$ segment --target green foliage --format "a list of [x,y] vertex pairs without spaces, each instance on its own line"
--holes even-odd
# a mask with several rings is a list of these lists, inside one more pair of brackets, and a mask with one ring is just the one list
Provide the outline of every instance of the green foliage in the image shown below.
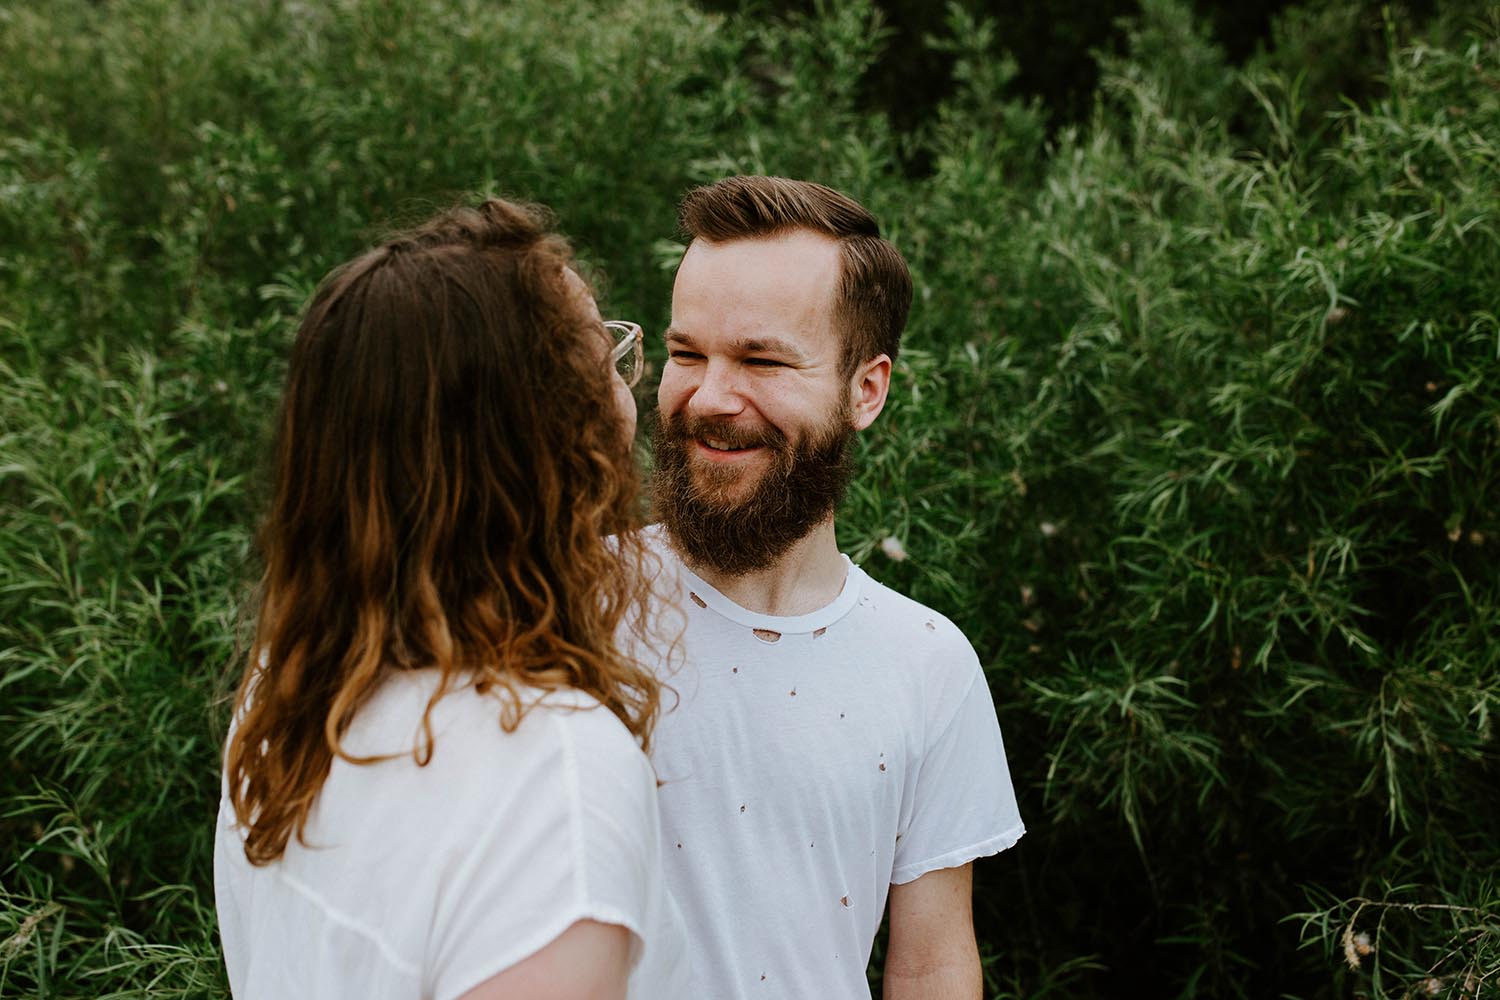
[[[1146,2],[1121,55],[1107,55],[1092,120],[1048,139],[1045,109],[1016,97],[1002,31],[953,4],[935,49],[954,57],[957,89],[931,119],[906,132],[859,108],[860,79],[879,73],[886,28],[869,2],[828,3],[807,17],[708,16],[679,0],[489,4],[471,0],[346,0],[337,4],[60,2],[0,7],[0,529],[0,845],[0,995],[222,996],[208,866],[226,692],[234,674],[264,441],[296,312],[322,274],[381,230],[468,192],[500,192],[547,202],[606,283],[606,309],[660,327],[667,314],[675,200],[689,185],[738,169],[807,176],[847,190],[872,207],[910,259],[918,294],[886,412],[860,443],[861,471],[840,518],[840,543],[878,577],[949,613],[986,661],[1031,835],[977,872],[977,924],[991,996],[1486,996],[1500,977],[1495,716],[1500,707],[1500,522],[1500,24],[1450,15],[1425,31],[1395,18],[1374,27],[1357,3],[1289,9],[1265,54],[1237,75],[1178,0]],[[1350,37],[1362,32],[1320,68],[1296,54],[1297,42]]]
[[1404,987],[1405,995],[1479,998],[1493,994],[1495,972],[1500,966],[1500,896],[1491,877],[1480,881],[1470,906],[1448,901],[1419,901],[1428,894],[1411,885],[1385,887],[1381,898],[1325,899],[1322,908],[1287,918],[1301,921],[1308,940],[1321,944],[1327,957],[1342,959],[1351,974],[1366,977],[1376,991],[1391,994]]
[[[1241,83],[1262,102],[1271,140],[1263,150],[1237,150],[1199,78],[1213,62],[1185,42],[1183,64],[1163,56],[1165,9],[1153,4],[1133,42],[1147,46],[1106,70],[1103,110],[1088,133],[1062,136],[1036,188],[1019,193],[976,170],[972,146],[937,151],[938,172],[916,199],[933,242],[917,255],[923,298],[909,335],[934,373],[904,371],[887,417],[901,439],[887,459],[901,471],[860,501],[872,537],[892,528],[911,558],[887,575],[939,604],[964,608],[960,621],[987,645],[1011,743],[1046,755],[1035,776],[1048,820],[1033,885],[996,887],[995,927],[1012,918],[1012,900],[1045,894],[1046,941],[1085,940],[1122,983],[1205,996],[1328,993],[1327,972],[1277,941],[1268,915],[1297,910],[1304,890],[1371,896],[1381,884],[1419,883],[1428,897],[1493,915],[1492,896],[1473,878],[1497,860],[1484,827],[1497,802],[1491,715],[1500,684],[1493,632],[1497,420],[1497,156],[1496,48],[1493,36],[1391,51],[1385,100],[1339,113],[1316,146],[1296,130],[1295,88],[1264,72]],[[1474,935],[1454,934],[1449,963],[1493,971],[1491,921],[1476,916]],[[1401,996],[1412,957],[1359,987]],[[1113,900],[1108,933],[1068,896]],[[889,513],[930,495],[947,501],[919,523]],[[1440,945],[1416,928],[1389,946],[1403,957]],[[950,189],[965,195],[952,215],[940,213]],[[926,290],[960,291],[934,306]],[[963,127],[942,134],[973,144]]]
[[[11,764],[0,826],[10,862],[4,874],[3,983],[14,995],[111,994],[128,989],[198,995],[222,989],[211,924],[207,830],[218,785],[215,762],[223,725],[215,706],[234,640],[233,592],[244,575],[248,532],[239,476],[225,473],[218,455],[180,430],[209,388],[204,370],[173,369],[150,355],[128,349],[111,363],[99,354],[62,359],[46,378],[5,367],[0,482],[6,500],[0,538],[6,561],[0,600],[4,618],[3,717]],[[41,352],[22,330],[22,346],[32,358]]]

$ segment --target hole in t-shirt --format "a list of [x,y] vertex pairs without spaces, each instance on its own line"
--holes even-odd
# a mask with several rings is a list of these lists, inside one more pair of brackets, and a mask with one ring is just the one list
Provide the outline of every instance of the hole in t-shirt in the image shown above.
[[926,629],[929,631],[935,631],[936,627],[934,622],[928,620],[925,624]]
[[849,907],[850,905],[849,896],[845,895],[841,897],[840,903],[845,907]]
[[706,608],[707,606],[705,601],[694,592],[689,591],[689,598],[700,608]]
[[815,630],[812,634],[814,638],[822,637],[827,631],[827,627],[823,627]]
[[768,643],[776,643],[781,637],[781,633],[771,630],[758,628],[753,630],[754,635],[761,640]]
[[795,687],[789,691],[789,696],[795,697],[797,694]]

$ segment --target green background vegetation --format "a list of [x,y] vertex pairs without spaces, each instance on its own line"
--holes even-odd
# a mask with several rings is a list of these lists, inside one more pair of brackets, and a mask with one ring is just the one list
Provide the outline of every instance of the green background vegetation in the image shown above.
[[388,227],[470,192],[497,192],[544,201],[605,279],[605,309],[660,330],[667,314],[675,201],[688,186],[740,170],[817,178],[871,206],[912,261],[918,295],[887,413],[861,444],[862,471],[841,515],[841,544],[878,577],[951,614],[987,664],[1030,833],[1018,848],[977,868],[976,917],[992,997],[1479,997],[1500,993],[1500,760],[1494,734],[1500,679],[1500,16],[1485,2],[1407,14],[1344,1],[1285,7],[1249,58],[1236,64],[1182,0],[1146,0],[1085,68],[1098,85],[1063,108],[1026,96],[1008,28],[959,6],[901,47],[952,74],[917,114],[881,87],[902,64],[878,13],[863,2],[817,4],[810,13],[709,13],[682,0],[348,0],[338,3],[54,0],[0,5],[0,873],[0,996],[210,997],[224,994],[212,909],[210,847],[227,692],[233,679],[267,428],[298,309],[322,274]]

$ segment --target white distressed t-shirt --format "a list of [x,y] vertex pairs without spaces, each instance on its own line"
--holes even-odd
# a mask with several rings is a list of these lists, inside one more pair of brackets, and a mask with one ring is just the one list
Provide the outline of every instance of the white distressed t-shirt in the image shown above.
[[674,709],[671,694],[653,739],[666,842],[667,881],[686,919],[697,1000],[760,998],[869,1000],[866,966],[891,886],[1006,849],[1024,834],[989,690],[972,646],[948,619],[879,584],[851,563],[843,590],[831,604],[808,615],[785,619],[752,613],[735,604],[688,570],[660,543],[668,577],[677,574],[678,598],[686,615],[685,666],[667,681],[682,699]]
[[261,868],[248,864],[228,799],[221,802],[215,848],[216,903],[230,984],[237,1000],[401,1000],[454,998],[537,951],[581,918],[624,926],[633,934],[630,1000],[688,999],[682,920],[663,891],[659,819],[653,768],[619,719],[588,696],[572,691],[550,693],[510,734],[499,727],[500,701],[466,686],[443,697],[432,711],[434,750],[429,764],[418,768],[410,754],[424,708],[438,680],[435,670],[393,675],[356,717],[343,743],[350,755],[397,754],[396,758],[363,766],[336,759],[310,814],[303,846],[294,836],[281,859]]

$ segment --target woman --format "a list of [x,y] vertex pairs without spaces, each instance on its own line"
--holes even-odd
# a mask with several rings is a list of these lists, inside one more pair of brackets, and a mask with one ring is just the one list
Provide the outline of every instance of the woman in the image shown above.
[[215,856],[216,899],[231,988],[237,998],[672,998],[681,994],[681,929],[662,889],[654,778],[643,752],[658,705],[657,681],[613,645],[621,622],[644,621],[647,555],[635,530],[634,401],[616,363],[639,375],[640,328],[603,322],[563,243],[532,209],[493,199],[476,209],[450,211],[343,266],[324,282],[302,321],[293,350],[278,429],[274,494],[261,536],[265,567],[256,632],[228,746]]

